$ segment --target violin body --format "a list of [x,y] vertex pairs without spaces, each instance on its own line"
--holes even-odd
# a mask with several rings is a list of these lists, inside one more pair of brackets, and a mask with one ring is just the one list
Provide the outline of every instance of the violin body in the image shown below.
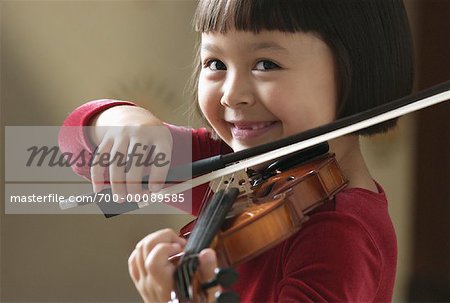
[[[279,172],[259,184],[253,191],[250,197],[240,195],[234,204],[238,206],[242,204],[247,205],[244,209],[227,217],[221,227],[220,231],[216,236],[211,245],[216,251],[220,267],[233,266],[251,259],[278,244],[298,231],[303,223],[307,219],[306,214],[332,198],[340,190],[346,186],[347,182],[333,154],[326,154],[284,172]],[[185,237],[189,237],[190,231],[195,226],[195,220],[181,229],[180,234]],[[294,193],[297,198],[293,199]]]

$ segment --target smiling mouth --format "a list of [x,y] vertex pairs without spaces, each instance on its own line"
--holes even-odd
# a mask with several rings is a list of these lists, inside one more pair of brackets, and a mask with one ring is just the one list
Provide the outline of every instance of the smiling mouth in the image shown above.
[[258,137],[269,131],[274,128],[279,121],[265,121],[263,122],[228,122],[231,128],[231,132],[234,138],[239,140],[250,139]]

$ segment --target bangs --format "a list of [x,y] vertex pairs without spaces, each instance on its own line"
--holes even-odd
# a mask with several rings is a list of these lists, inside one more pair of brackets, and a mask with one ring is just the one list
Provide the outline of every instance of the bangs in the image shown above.
[[308,24],[308,20],[314,20],[314,16],[311,16],[302,1],[282,0],[217,0],[200,0],[195,14],[193,22],[195,30],[199,32],[208,32],[212,31],[221,33],[225,33],[232,29],[257,33],[263,30],[277,30],[285,32],[294,32],[311,30],[311,24]]

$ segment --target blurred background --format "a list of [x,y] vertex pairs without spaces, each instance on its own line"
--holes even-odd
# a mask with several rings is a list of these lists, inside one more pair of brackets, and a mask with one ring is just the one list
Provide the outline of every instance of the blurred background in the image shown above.
[[[104,98],[131,100],[152,111],[163,120],[175,124],[197,126],[197,122],[185,115],[188,105],[185,87],[191,72],[192,60],[197,37],[191,26],[191,20],[197,1],[0,1],[0,37],[1,111],[2,137],[1,176],[4,181],[4,126],[58,126],[74,108],[90,100]],[[167,226],[177,229],[192,218],[186,215],[128,215],[107,219],[100,215],[6,215],[1,202],[1,302],[121,302],[140,301],[128,274],[127,259],[136,243],[148,233]],[[363,140],[365,155],[374,176],[385,188],[390,200],[390,210],[398,236],[399,250],[398,270],[394,302],[450,302],[450,107],[449,102],[403,117],[397,129],[385,135]],[[405,0],[414,34],[417,68],[416,91],[450,79],[450,0]],[[3,181],[0,196],[5,197]]]

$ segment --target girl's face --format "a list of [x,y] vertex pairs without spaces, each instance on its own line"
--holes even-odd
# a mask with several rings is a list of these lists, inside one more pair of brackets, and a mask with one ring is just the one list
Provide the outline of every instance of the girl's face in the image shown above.
[[200,74],[198,95],[200,108],[208,121],[221,138],[236,151],[273,141],[333,121],[335,116],[337,100],[337,91],[335,65],[332,52],[324,42],[311,33],[287,33],[276,31],[264,31],[258,34],[241,31],[230,31],[225,34],[211,32],[202,34],[201,49],[201,58],[202,66]]

